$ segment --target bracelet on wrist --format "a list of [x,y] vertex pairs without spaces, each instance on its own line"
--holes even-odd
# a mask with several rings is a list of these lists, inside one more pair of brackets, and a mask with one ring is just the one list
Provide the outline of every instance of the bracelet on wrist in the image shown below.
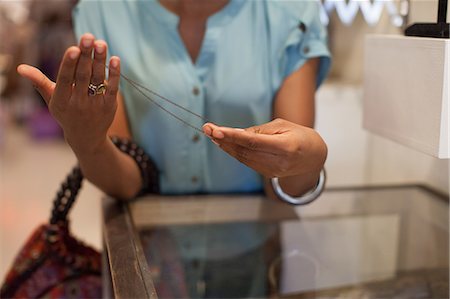
[[120,151],[132,157],[135,162],[139,168],[143,183],[143,186],[137,196],[143,195],[149,193],[159,193],[159,172],[156,165],[140,146],[128,139],[115,137],[111,137],[112,141]]
[[303,195],[298,197],[293,197],[284,192],[281,187],[279,183],[279,178],[275,177],[276,178],[271,178],[271,184],[274,192],[277,197],[281,200],[290,204],[295,205],[304,205],[308,204],[317,199],[324,189],[325,185],[326,178],[325,169],[321,169],[318,181],[314,189]]

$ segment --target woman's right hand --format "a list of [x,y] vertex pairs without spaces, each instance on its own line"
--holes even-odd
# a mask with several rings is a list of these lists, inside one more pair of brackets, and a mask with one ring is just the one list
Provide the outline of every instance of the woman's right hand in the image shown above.
[[61,63],[56,83],[52,81],[36,68],[25,64],[18,66],[18,73],[32,82],[47,104],[50,112],[62,127],[66,139],[75,152],[93,152],[107,141],[107,132],[113,120],[117,107],[117,97],[120,75],[120,57],[111,57],[109,64],[109,75],[105,94],[88,96],[88,87],[90,83],[97,85],[103,83],[105,79],[105,69],[107,53],[107,45],[104,41],[98,40],[91,34],[84,34],[81,38],[79,46],[74,46],[67,49]]

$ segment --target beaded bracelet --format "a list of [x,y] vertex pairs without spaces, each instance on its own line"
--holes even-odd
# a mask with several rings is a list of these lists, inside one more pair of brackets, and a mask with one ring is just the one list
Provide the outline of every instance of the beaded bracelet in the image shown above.
[[[124,138],[112,137],[111,140],[117,146],[119,150],[127,154],[132,157],[138,166],[143,180],[143,186],[137,196],[149,193],[159,193],[159,173],[155,165],[148,155],[144,151],[144,150],[135,143]],[[76,199],[78,193],[81,188],[84,177],[79,166],[75,166],[60,187],[53,202],[53,208],[51,213],[50,222],[53,225],[57,223],[66,222],[68,213]]]
[[117,146],[120,151],[128,155],[133,158],[139,168],[142,178],[143,182],[143,186],[138,195],[142,195],[148,193],[159,193],[159,172],[155,164],[145,152],[142,148],[135,143],[127,139],[123,138],[115,137],[111,137],[112,142]]

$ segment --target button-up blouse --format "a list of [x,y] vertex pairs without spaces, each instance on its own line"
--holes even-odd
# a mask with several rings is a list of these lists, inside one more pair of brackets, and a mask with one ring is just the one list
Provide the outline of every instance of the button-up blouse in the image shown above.
[[[317,87],[324,80],[330,65],[326,31],[320,22],[318,1],[284,1],[280,0],[262,1],[230,0],[226,6],[207,20],[205,36],[197,60],[193,63],[180,37],[178,30],[179,17],[164,8],[157,0],[132,1],[128,0],[82,0],[74,10],[75,33],[80,37],[84,32],[91,32],[99,39],[104,39],[109,45],[109,54],[121,57],[122,74],[148,88],[203,117],[199,118],[143,90],[157,103],[196,127],[201,127],[206,119],[219,125],[235,127],[245,127],[266,123],[272,119],[272,108],[274,97],[286,77],[299,68],[310,58],[320,57],[320,66],[317,78]],[[125,100],[126,111],[133,138],[138,143],[150,154],[160,170],[160,188],[164,194],[195,193],[253,192],[262,190],[262,180],[259,174],[226,154],[201,134],[166,113],[122,78],[120,88]]]

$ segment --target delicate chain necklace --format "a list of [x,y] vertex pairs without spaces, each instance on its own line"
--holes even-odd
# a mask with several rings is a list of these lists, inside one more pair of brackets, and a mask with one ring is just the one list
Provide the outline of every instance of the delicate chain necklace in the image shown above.
[[[192,115],[200,119],[205,122],[209,121],[204,117],[182,106],[150,89],[120,73],[120,77],[122,78],[138,91],[142,95],[149,100],[159,108],[167,113],[182,123],[199,132],[203,133],[202,129],[195,126],[178,116],[173,112],[164,107],[154,99],[144,92],[145,91],[176,107],[187,112]],[[110,68],[106,65],[105,65],[108,70]]]

